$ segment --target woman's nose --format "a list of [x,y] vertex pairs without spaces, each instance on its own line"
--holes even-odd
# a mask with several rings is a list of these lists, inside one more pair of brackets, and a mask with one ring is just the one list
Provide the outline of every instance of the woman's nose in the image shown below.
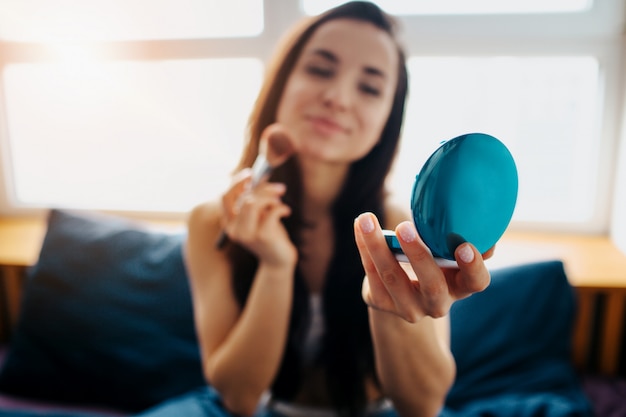
[[328,84],[323,92],[323,96],[324,104],[331,107],[339,109],[343,109],[348,108],[350,104],[352,99],[351,95],[352,93],[347,83],[338,81]]

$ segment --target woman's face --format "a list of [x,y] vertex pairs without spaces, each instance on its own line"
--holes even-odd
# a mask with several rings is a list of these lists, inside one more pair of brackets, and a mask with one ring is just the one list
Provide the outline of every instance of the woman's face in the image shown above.
[[390,113],[397,83],[398,63],[398,52],[392,38],[385,32],[369,23],[346,19],[341,19],[328,22],[319,27],[305,46],[289,77],[278,108],[277,121],[285,126],[293,136],[300,158],[309,158],[331,163],[351,163],[365,156],[378,141]]

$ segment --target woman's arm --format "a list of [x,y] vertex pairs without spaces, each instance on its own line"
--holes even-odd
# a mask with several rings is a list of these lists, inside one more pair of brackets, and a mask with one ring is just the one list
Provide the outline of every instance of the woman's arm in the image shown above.
[[251,415],[255,410],[261,395],[268,389],[279,368],[287,336],[291,308],[294,265],[260,263],[244,309],[240,309],[232,288],[232,269],[223,252],[214,246],[221,229],[222,208],[216,204],[200,206],[192,211],[189,220],[189,231],[185,249],[185,259],[190,277],[196,326],[206,378],[221,394],[226,407],[232,412],[242,415]]
[[385,395],[392,400],[399,415],[415,417],[425,416],[432,417],[438,415],[455,376],[455,364],[449,349],[448,337],[444,334],[449,326],[447,317],[439,318],[424,317],[416,323],[410,323],[393,314],[369,308],[371,329],[373,338],[377,373]]
[[388,210],[388,224],[399,224],[396,231],[404,251],[412,264],[399,264],[388,249],[377,220],[372,214],[366,213],[360,216],[355,223],[355,234],[367,276],[363,286],[363,298],[369,306],[371,328],[375,352],[377,372],[384,391],[392,400],[401,416],[434,416],[438,414],[455,377],[455,364],[449,348],[449,325],[447,315],[450,305],[457,299],[483,289],[489,282],[489,274],[476,251],[471,245],[456,250],[469,250],[474,257],[467,263],[457,255],[458,269],[440,269],[419,237],[412,222],[406,220],[400,211]]

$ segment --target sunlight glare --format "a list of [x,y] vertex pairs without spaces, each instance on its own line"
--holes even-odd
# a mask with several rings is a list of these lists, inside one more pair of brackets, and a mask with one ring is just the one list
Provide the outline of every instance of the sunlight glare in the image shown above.
[[150,211],[186,211],[200,201],[218,195],[228,184],[242,147],[247,116],[261,82],[263,64],[255,59],[198,59],[163,61],[113,61],[98,63],[93,61],[41,63],[10,64],[4,71],[9,135],[13,159],[13,178],[17,204]]

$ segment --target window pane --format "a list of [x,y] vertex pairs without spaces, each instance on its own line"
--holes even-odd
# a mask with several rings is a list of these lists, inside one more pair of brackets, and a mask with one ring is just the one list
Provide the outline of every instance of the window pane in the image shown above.
[[[562,12],[576,12],[586,10],[591,6],[592,0],[509,0],[505,1],[499,0],[423,0],[419,1],[393,0],[379,0],[375,2],[387,12],[400,15],[439,14],[485,14],[508,13],[539,13]],[[301,0],[303,9],[309,16],[345,2],[341,0]]]
[[14,187],[19,204],[150,211],[187,211],[198,202],[215,196],[229,183],[229,174],[238,160],[243,141],[244,126],[261,81],[263,67],[260,61],[249,59],[203,60],[136,62],[131,61],[16,64],[7,67],[4,76]]
[[43,0],[0,0],[0,39],[18,41],[49,42],[68,41],[173,39],[194,38],[253,36],[263,31],[263,0],[241,0],[231,1],[209,0],[59,0],[55,1]]
[[588,221],[595,210],[599,147],[597,123],[598,105],[598,63],[593,57],[500,57],[482,58],[420,57],[409,59],[411,85],[404,134],[398,163],[393,174],[393,183],[401,202],[409,203],[413,180],[428,156],[439,146],[440,142],[464,133],[477,132],[488,133],[502,140],[510,149],[518,167],[520,184],[518,200],[514,220],[527,221]]

